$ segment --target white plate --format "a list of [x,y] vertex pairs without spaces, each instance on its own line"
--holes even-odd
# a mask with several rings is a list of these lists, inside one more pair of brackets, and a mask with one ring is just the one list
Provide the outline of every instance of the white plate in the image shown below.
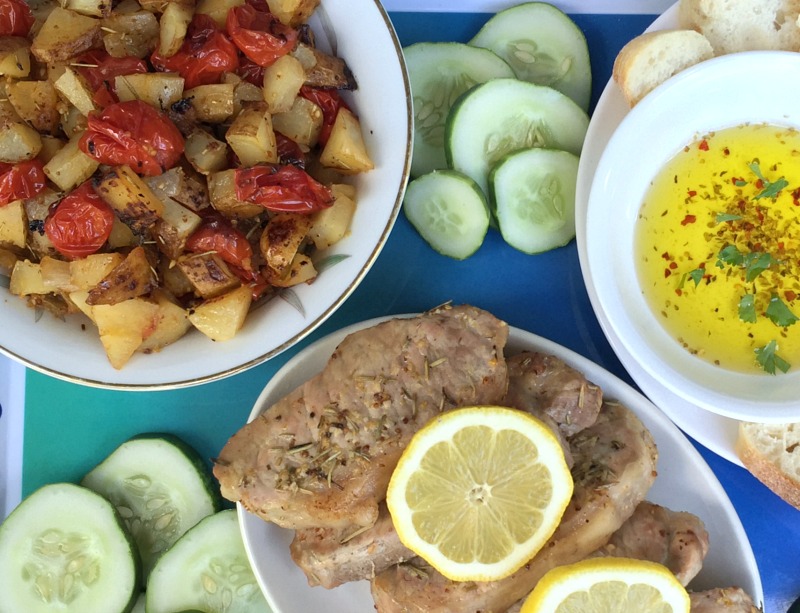
[[[710,534],[710,551],[703,569],[690,587],[697,589],[737,585],[743,587],[758,602],[763,602],[763,591],[752,549],[735,510],[717,479],[694,447],[661,412],[639,393],[610,373],[583,357],[552,342],[516,328],[510,328],[508,354],[529,349],[553,354],[580,371],[601,387],[608,398],[617,399],[636,412],[654,436],[659,450],[658,476],[648,496],[649,500],[677,510],[690,511],[703,519]],[[266,522],[240,508],[238,510],[244,543],[259,582],[274,613],[306,613],[311,610],[329,613],[370,613],[374,611],[368,581],[355,582],[330,590],[319,587],[309,588],[304,573],[291,561],[288,547],[294,533]],[[351,326],[321,339],[300,352],[278,371],[256,401],[250,420],[321,370],[336,347],[348,333],[374,325],[387,318],[379,318]]]
[[310,22],[320,48],[333,50],[347,61],[360,87],[345,94],[360,119],[367,146],[376,169],[353,178],[359,201],[348,236],[318,256],[340,256],[342,260],[323,271],[313,283],[294,287],[286,300],[274,299],[249,315],[242,330],[230,341],[215,343],[196,330],[159,352],[150,355],[136,354],[120,371],[111,368],[93,325],[77,315],[63,322],[47,313],[39,318],[25,301],[0,289],[0,303],[3,325],[0,329],[0,352],[44,373],[74,382],[99,387],[135,390],[168,389],[203,383],[242,371],[279,354],[315,330],[346,300],[370,269],[386,241],[399,212],[409,171],[412,142],[411,123],[411,97],[401,47],[390,21],[379,0],[324,0]]
[[[618,358],[641,390],[685,432],[711,450],[735,464],[742,465],[734,450],[738,427],[737,420],[701,409],[666,389],[644,370],[632,357],[617,338],[604,315],[599,310],[594,309],[600,324]],[[589,264],[586,252],[586,217],[590,188],[600,159],[607,143],[629,109],[615,83],[610,79],[599,99],[591,119],[580,161],[576,197],[576,240],[580,262],[589,297],[593,305],[598,301],[589,273]],[[658,30],[677,27],[677,3],[655,20],[648,30]]]

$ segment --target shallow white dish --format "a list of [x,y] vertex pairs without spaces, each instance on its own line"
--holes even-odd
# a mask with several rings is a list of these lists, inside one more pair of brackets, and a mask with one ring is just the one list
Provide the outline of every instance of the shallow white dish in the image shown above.
[[[618,358],[641,390],[685,432],[717,454],[736,464],[742,465],[734,449],[738,429],[738,420],[701,409],[667,389],[645,371],[618,340],[604,313],[596,310],[596,315]],[[588,274],[589,266],[586,251],[586,217],[589,193],[600,157],[609,139],[627,113],[629,109],[615,83],[609,79],[596,105],[587,133],[580,161],[576,194],[576,242],[587,292],[593,305],[596,299],[596,292]],[[654,21],[647,31],[666,29],[678,27],[676,3]]]
[[[674,337],[665,330],[643,296],[634,267],[634,232],[641,203],[652,181],[667,161],[695,138],[710,131],[751,122],[765,122],[800,128],[800,111],[794,102],[800,94],[800,54],[775,51],[756,51],[719,57],[688,68],[657,88],[626,114],[607,142],[596,169],[586,205],[584,230],[585,258],[582,263],[586,280],[592,287],[591,299],[596,312],[603,313],[606,328],[614,331],[615,345],[622,345],[644,372],[675,394],[701,408],[735,419],[781,422],[795,421],[800,415],[796,392],[800,379],[800,370],[774,377],[763,373],[746,374],[720,368],[687,352]],[[758,71],[765,79],[780,81],[765,97],[754,88],[741,87],[740,76]],[[642,156],[641,145],[646,142],[647,154]]]
[[[763,591],[753,552],[737,514],[717,479],[693,446],[665,416],[639,393],[610,373],[583,357],[550,341],[516,328],[511,328],[507,354],[524,350],[535,350],[553,354],[585,373],[590,380],[601,386],[608,398],[617,399],[636,412],[653,434],[659,449],[658,477],[648,496],[649,500],[677,510],[691,511],[703,519],[710,534],[710,551],[703,569],[690,587],[694,589],[740,585],[758,602],[763,602]],[[310,588],[303,573],[290,559],[289,548],[293,533],[264,521],[239,507],[238,512],[244,543],[257,578],[274,613],[306,613],[311,610],[329,613],[369,613],[374,610],[368,582],[361,581],[329,590],[319,587]],[[275,375],[260,395],[250,415],[250,420],[321,370],[336,347],[347,334],[373,325],[387,318],[380,318],[353,325],[319,340],[296,355]]]
[[400,45],[390,21],[379,0],[325,0],[310,21],[320,47],[331,49],[346,60],[358,83],[358,89],[346,95],[360,119],[367,146],[376,168],[354,179],[359,203],[348,236],[318,257],[340,257],[336,264],[322,271],[313,284],[294,287],[285,300],[274,299],[251,313],[239,334],[232,340],[216,344],[195,330],[157,354],[136,354],[121,371],[111,368],[95,329],[79,317],[70,317],[65,323],[46,313],[39,319],[23,300],[0,289],[3,325],[0,329],[0,351],[31,368],[62,379],[91,386],[133,390],[169,389],[204,383],[245,370],[279,354],[315,330],[345,301],[370,269],[386,241],[400,209],[409,171],[412,142],[410,90]]

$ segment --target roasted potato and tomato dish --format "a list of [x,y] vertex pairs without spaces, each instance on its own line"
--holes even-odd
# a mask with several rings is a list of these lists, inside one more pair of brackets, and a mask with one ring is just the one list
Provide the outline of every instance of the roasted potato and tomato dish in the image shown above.
[[340,94],[357,86],[344,60],[319,49],[307,21],[320,0],[61,0],[57,2],[0,1],[0,273],[8,278],[9,291],[61,317],[82,312],[95,324],[111,365],[121,369],[135,352],[155,352],[196,328],[217,342],[234,337],[254,305],[272,297],[282,288],[313,281],[317,274],[313,256],[346,236],[358,197],[347,177],[373,168],[356,112]]

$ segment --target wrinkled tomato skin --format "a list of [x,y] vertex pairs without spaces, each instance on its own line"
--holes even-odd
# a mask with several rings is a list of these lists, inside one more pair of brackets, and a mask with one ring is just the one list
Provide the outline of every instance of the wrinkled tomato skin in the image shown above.
[[304,169],[305,163],[305,154],[299,144],[280,133],[275,133],[277,144],[278,155],[282,164],[291,164]]
[[44,231],[55,247],[63,255],[70,258],[85,257],[98,251],[106,242],[111,232],[115,217],[112,208],[98,196],[89,180],[74,190],[52,208],[44,223]]
[[35,19],[27,3],[22,0],[0,0],[0,36],[12,36],[27,37],[35,21]]
[[4,164],[0,167],[0,207],[16,200],[32,198],[39,194],[46,187],[46,176],[43,170],[43,164],[39,159],[29,160],[12,165]]
[[77,61],[77,70],[86,81],[93,93],[93,101],[102,108],[118,102],[114,87],[115,77],[133,74],[142,74],[148,72],[148,67],[144,61],[132,56],[117,58],[100,49],[95,49],[87,52],[79,57]]
[[184,150],[184,140],[174,123],[162,113],[140,99],[112,104],[99,113],[90,113],[87,122],[87,129],[78,144],[82,151],[102,164],[115,165],[128,165],[137,173],[148,176],[158,175],[177,164]]
[[188,251],[195,253],[203,253],[213,251],[224,261],[229,264],[247,271],[251,269],[253,253],[252,247],[247,238],[242,232],[235,228],[223,216],[215,215],[209,217],[188,237],[185,247]]
[[319,137],[319,143],[323,148],[328,140],[339,109],[343,107],[347,107],[337,90],[333,89],[321,89],[303,85],[300,90],[299,95],[308,100],[314,103],[322,109],[323,115],[323,122],[321,131]]
[[303,214],[310,214],[331,206],[333,202],[333,196],[329,188],[313,179],[307,172],[293,165],[273,166],[261,165],[248,168],[240,168],[235,171],[234,179],[237,198],[242,201],[258,204],[272,211],[291,212]]
[[272,64],[279,58],[291,52],[297,44],[298,32],[293,28],[280,22],[278,18],[268,11],[260,10],[261,6],[253,3],[247,3],[230,9],[227,16],[226,31],[233,42],[243,54],[259,66],[266,67]]
[[178,72],[185,80],[185,88],[189,89],[202,85],[218,83],[224,72],[236,72],[239,66],[239,60],[237,48],[209,15],[196,13],[187,30],[187,34],[183,44],[177,53],[167,58],[160,56],[157,51],[152,54],[150,59],[153,66],[157,71]]
[[263,87],[264,81],[265,68],[255,63],[246,56],[243,55],[240,59],[239,67],[236,74],[250,83],[259,87]]

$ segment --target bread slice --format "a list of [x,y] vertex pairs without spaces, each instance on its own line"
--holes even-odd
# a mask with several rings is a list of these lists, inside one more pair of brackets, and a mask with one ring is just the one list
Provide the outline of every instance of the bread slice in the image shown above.
[[627,43],[621,50],[615,60],[612,73],[613,78],[620,88],[628,104],[632,107],[657,86],[676,74],[692,65],[713,57],[712,46],[703,35],[693,30],[683,30],[678,29],[648,32],[638,36]]
[[681,28],[695,29],[703,34],[709,39],[716,55],[749,50],[800,50],[800,26],[797,21],[800,14],[800,0],[680,0],[678,11],[678,20]]
[[760,424],[740,421],[737,441],[735,446],[736,452],[744,465],[754,476],[787,502],[800,509],[800,423],[778,424]]

